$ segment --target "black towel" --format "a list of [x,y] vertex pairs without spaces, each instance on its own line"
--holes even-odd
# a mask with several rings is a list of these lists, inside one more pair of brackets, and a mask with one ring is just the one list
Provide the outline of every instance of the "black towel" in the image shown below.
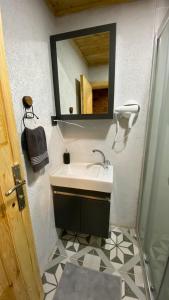
[[34,172],[36,172],[43,168],[45,165],[49,163],[49,159],[47,149],[46,137],[45,132],[43,127],[40,126],[34,129],[30,129],[26,127],[25,128],[22,134],[22,149],[26,151],[28,155],[30,161]]

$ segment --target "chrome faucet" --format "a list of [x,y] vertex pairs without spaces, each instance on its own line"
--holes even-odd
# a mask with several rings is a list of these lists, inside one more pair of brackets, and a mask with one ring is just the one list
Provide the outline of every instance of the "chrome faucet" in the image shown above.
[[107,161],[105,155],[101,150],[97,149],[93,149],[92,151],[93,153],[97,152],[101,154],[103,159],[103,162],[94,163],[94,164],[103,166],[104,168],[108,168],[109,164],[110,166],[110,162],[108,159]]

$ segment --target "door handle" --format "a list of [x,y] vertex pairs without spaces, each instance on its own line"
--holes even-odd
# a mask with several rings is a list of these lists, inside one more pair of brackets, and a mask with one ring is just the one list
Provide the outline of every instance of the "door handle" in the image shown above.
[[26,180],[21,180],[20,179],[16,180],[16,182],[17,184],[6,192],[5,195],[5,196],[9,196],[20,187],[24,185],[25,183],[26,185]]

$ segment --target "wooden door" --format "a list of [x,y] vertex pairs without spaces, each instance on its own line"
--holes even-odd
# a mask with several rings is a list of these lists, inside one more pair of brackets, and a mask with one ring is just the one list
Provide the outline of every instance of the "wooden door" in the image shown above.
[[90,83],[84,75],[80,75],[80,81],[81,97],[81,108],[82,114],[92,114],[93,112],[93,100],[92,91],[92,87]]
[[[0,18],[0,300],[38,300],[43,299],[43,292],[41,280],[36,256],[29,210],[26,190],[24,187],[24,193],[26,201],[26,207],[21,211],[19,210],[17,201],[16,192],[14,192],[8,197],[4,195],[9,189],[15,185],[14,182],[11,167],[17,164],[22,165],[21,158],[19,151],[19,145],[12,105],[11,95],[5,58],[5,52],[3,43],[3,39],[1,17]],[[23,172],[21,167],[22,178],[24,178]]]

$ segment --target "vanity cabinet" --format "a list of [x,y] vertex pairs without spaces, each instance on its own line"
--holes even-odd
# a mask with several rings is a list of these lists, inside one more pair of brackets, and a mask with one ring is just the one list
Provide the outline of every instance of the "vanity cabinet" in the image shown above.
[[108,200],[100,200],[94,199],[96,200],[86,199],[82,199],[81,202],[81,231],[84,233],[89,233],[97,236],[108,237],[109,227],[109,219],[110,205],[110,201]]
[[103,237],[107,238],[109,233],[109,226],[110,204],[110,198],[111,194],[107,193],[92,191],[60,187],[53,186],[53,199],[54,207],[55,223],[56,227],[81,233],[85,233],[89,234]]
[[80,203],[79,199],[69,195],[55,194],[55,192],[53,197],[54,203],[54,207],[55,221],[56,227],[66,229],[70,229],[68,230],[80,232],[80,212],[81,206],[80,208]]

